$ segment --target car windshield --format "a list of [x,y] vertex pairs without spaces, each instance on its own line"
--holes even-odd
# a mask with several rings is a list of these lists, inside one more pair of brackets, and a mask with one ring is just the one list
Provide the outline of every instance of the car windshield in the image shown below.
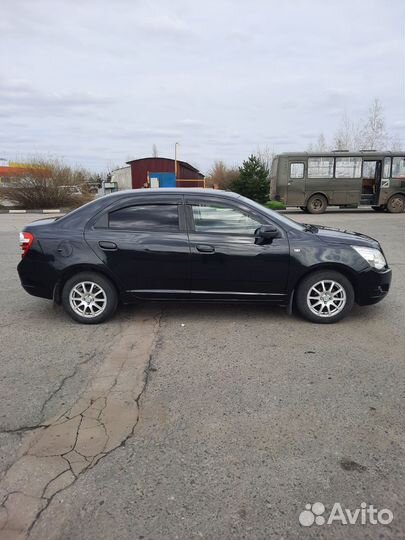
[[252,200],[242,196],[238,197],[247,202],[251,206],[255,207],[261,211],[265,211],[272,218],[276,220],[281,224],[285,224],[288,227],[297,230],[302,231],[306,229],[305,225],[300,224],[289,218],[284,215],[267,208],[264,206]]

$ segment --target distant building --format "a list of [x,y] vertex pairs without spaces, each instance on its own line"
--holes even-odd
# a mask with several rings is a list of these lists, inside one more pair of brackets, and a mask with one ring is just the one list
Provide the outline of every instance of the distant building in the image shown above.
[[128,164],[128,166],[122,167],[111,172],[111,177],[110,182],[113,182],[117,184],[119,190],[133,189],[132,188],[131,168]]
[[32,170],[33,166],[26,163],[20,163],[9,161],[3,158],[0,158],[0,186],[12,185],[14,183],[20,178],[25,175]]
[[177,171],[175,171],[175,159],[156,157],[150,157],[133,160],[127,162],[131,170],[131,180],[132,188],[136,189],[148,187],[204,187],[204,175],[191,165],[183,161],[177,161]]

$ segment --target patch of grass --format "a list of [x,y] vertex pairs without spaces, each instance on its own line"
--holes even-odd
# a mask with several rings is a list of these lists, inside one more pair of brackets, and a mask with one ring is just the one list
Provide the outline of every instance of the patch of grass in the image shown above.
[[273,210],[283,210],[286,208],[284,204],[282,202],[275,200],[269,200],[263,205],[266,207]]

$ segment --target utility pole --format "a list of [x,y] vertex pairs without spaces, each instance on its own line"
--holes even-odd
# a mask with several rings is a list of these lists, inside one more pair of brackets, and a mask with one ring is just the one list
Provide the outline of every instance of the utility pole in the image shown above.
[[178,148],[179,144],[177,141],[175,144],[175,160],[174,167],[175,177],[177,181],[177,170],[178,152]]

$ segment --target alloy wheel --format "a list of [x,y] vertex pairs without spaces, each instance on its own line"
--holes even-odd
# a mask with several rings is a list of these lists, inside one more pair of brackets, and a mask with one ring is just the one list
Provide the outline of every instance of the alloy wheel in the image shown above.
[[93,318],[99,316],[105,310],[107,303],[107,297],[106,293],[102,287],[96,283],[91,281],[83,281],[76,284],[70,291],[69,298],[70,305],[73,311],[82,317],[89,318]]
[[346,304],[346,293],[344,288],[337,282],[333,280],[322,280],[313,285],[308,292],[307,297],[307,303],[308,307],[312,313],[320,317],[333,317],[342,311]]

